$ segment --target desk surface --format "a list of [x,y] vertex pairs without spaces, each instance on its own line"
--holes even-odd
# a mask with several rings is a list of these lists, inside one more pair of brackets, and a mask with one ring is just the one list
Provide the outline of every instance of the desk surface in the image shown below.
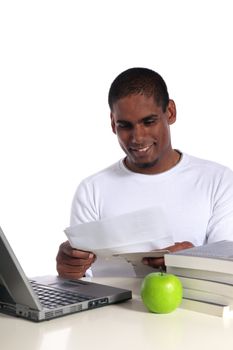
[[135,278],[95,278],[96,282],[133,289],[133,299],[119,304],[82,312],[48,321],[37,323],[0,314],[0,349],[7,350],[23,349],[28,350],[47,350],[51,349],[62,350],[117,349],[149,350],[156,349],[168,350],[205,349],[218,350],[233,349],[233,319],[225,319],[186,310],[179,309],[169,314],[162,315],[149,313],[143,305],[139,297],[139,292],[141,281]]

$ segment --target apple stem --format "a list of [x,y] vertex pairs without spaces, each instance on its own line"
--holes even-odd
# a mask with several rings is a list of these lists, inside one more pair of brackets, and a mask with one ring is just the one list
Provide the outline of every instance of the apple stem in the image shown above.
[[161,275],[162,277],[163,275],[163,270],[162,266],[159,267],[159,271]]

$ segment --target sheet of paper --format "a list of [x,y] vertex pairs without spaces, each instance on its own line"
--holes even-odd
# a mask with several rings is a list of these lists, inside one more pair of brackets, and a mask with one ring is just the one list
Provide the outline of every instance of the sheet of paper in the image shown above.
[[144,257],[159,258],[163,257],[164,255],[169,253],[169,251],[165,249],[158,249],[160,250],[156,250],[148,252],[138,252],[132,253],[114,254],[113,257],[124,258],[126,261],[132,265],[134,270],[137,277],[144,277],[151,272],[156,272],[160,271],[160,269],[156,269],[142,263],[142,260]]
[[122,215],[99,221],[95,221],[70,227],[64,230],[72,247],[83,250],[90,251],[99,256],[111,256],[117,253],[149,251],[166,247],[175,243],[167,227],[165,214],[158,206]]
[[148,252],[142,252],[124,253],[114,254],[113,256],[126,258],[125,259],[129,262],[141,262],[141,261],[144,257],[159,258],[164,256],[164,254],[169,253],[169,250],[163,249],[158,249],[160,250],[156,250]]

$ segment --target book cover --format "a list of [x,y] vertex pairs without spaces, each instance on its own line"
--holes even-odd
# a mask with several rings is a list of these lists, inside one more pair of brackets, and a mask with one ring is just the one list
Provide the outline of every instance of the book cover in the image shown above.
[[166,269],[167,273],[175,274],[175,275],[192,278],[200,279],[218,282],[230,284],[233,284],[233,272],[230,274],[212,271],[209,271],[194,269],[185,268],[172,266],[167,266]]
[[223,295],[233,299],[233,285],[229,284],[216,282],[191,278],[186,277],[178,276],[184,288],[193,289],[207,292],[212,293]]
[[223,273],[233,273],[233,241],[228,241],[224,240],[226,241],[221,241],[196,247],[175,252],[169,254],[165,254],[164,258],[166,266],[182,267],[183,268],[196,269],[208,271],[213,271]]
[[213,303],[209,303],[196,300],[189,299],[183,298],[180,308],[188,310],[202,313],[215,316],[222,317],[232,317],[232,315],[233,311],[232,311],[230,306],[222,304]]
[[202,290],[197,290],[193,289],[183,288],[183,298],[196,300],[198,301],[210,303],[225,305],[229,306],[232,310],[233,303],[233,299],[232,295],[231,297],[219,294],[207,292]]

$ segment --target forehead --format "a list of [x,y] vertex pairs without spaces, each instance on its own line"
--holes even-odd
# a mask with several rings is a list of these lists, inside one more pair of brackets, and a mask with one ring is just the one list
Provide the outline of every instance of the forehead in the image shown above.
[[138,94],[136,95],[130,95],[126,97],[120,99],[116,102],[115,102],[113,106],[112,113],[117,119],[121,118],[119,119],[143,118],[150,115],[158,115],[162,113],[162,107],[158,105],[155,101],[153,96],[148,97],[148,96],[142,94]]

